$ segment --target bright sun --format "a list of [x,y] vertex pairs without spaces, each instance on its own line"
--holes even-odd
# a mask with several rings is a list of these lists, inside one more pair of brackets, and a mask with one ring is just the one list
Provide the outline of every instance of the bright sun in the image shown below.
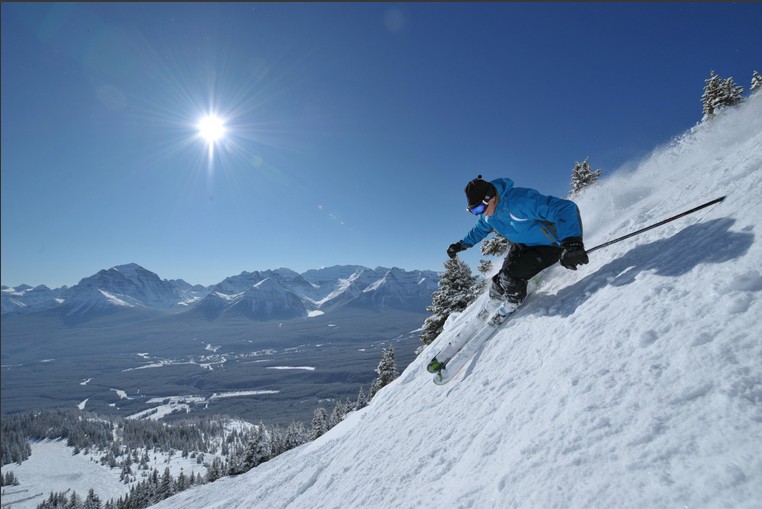
[[208,144],[213,144],[219,140],[225,135],[226,131],[223,119],[220,118],[215,115],[211,114],[204,117],[198,122],[197,127],[200,135]]

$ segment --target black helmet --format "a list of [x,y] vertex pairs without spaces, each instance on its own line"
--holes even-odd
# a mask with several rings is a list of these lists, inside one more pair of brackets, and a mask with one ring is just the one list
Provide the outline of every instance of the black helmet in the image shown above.
[[483,179],[480,174],[477,178],[470,181],[465,188],[465,193],[467,197],[468,207],[470,208],[484,202],[486,203],[497,194],[497,190],[493,184]]

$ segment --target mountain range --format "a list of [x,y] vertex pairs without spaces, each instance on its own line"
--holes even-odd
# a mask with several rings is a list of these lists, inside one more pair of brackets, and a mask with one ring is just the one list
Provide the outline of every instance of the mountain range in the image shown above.
[[439,276],[437,272],[378,267],[374,269],[352,265],[314,269],[301,274],[286,268],[240,273],[211,286],[193,285],[181,279],[167,280],[135,263],[131,263],[102,270],[81,280],[76,286],[51,289],[44,285],[33,287],[24,284],[14,288],[2,287],[2,314],[26,314],[55,311],[66,321],[82,322],[116,312],[139,311],[151,315],[190,313],[214,320],[226,315],[241,315],[249,319],[260,321],[302,318],[328,313],[347,306],[375,311],[396,310],[423,312],[431,302],[431,295],[438,287]]
[[[356,397],[360,387],[372,381],[381,350],[394,342],[400,366],[410,362],[419,343],[417,330],[423,322],[434,291],[438,288],[439,275],[433,272],[356,266],[336,266],[299,273],[286,268],[239,273],[210,286],[193,285],[181,279],[167,280],[135,263],[100,270],[71,287],[52,289],[45,286],[2,288],[2,412],[84,404],[93,411],[131,415],[147,410],[150,396],[192,395],[210,399],[215,393],[250,393],[254,395],[215,399],[212,405],[197,405],[192,411],[274,421],[308,420],[321,399]],[[273,369],[309,366],[310,370]],[[114,389],[127,397],[116,398]],[[261,389],[272,391],[262,397]]]

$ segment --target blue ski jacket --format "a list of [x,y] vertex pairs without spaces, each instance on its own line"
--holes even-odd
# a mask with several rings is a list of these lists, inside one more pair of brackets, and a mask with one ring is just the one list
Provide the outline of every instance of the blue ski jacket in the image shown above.
[[518,243],[530,246],[545,245],[559,245],[561,241],[571,237],[582,237],[582,223],[577,205],[572,201],[551,196],[545,196],[533,189],[513,187],[513,180],[506,178],[491,180],[497,191],[499,198],[494,214],[489,217],[483,214],[479,216],[477,223],[460,242],[466,247],[472,247],[486,237],[493,229],[513,243]]

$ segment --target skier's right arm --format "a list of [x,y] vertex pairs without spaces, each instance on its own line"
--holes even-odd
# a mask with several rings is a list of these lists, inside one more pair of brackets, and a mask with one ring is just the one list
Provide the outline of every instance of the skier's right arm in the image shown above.
[[473,246],[482,240],[492,231],[492,227],[486,223],[483,218],[480,217],[476,224],[466,236],[461,240],[449,246],[447,251],[449,258],[454,258],[457,253]]
[[474,246],[482,240],[492,231],[492,227],[480,216],[476,224],[464,238],[460,242],[467,248]]

